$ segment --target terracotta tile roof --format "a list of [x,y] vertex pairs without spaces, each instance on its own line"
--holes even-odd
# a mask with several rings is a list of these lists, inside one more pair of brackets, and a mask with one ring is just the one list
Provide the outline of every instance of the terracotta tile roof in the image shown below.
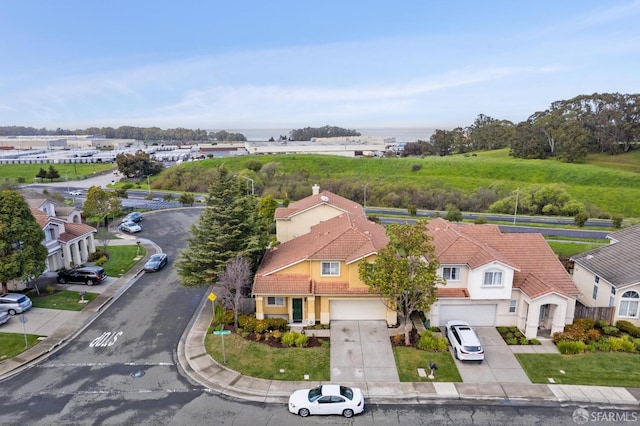
[[67,242],[71,241],[75,239],[97,231],[95,228],[85,224],[77,223],[65,223],[65,232],[61,234],[57,239],[62,242]]
[[440,287],[436,289],[436,296],[439,298],[469,298],[469,294],[467,288],[454,288]]
[[312,195],[290,204],[287,208],[277,208],[275,214],[275,219],[287,219],[301,212],[322,204],[329,205],[350,214],[365,217],[364,211],[361,205],[355,202],[325,190],[316,195]]
[[252,293],[260,295],[282,294],[285,295],[293,294],[302,295],[312,295],[312,283],[308,276],[303,275],[283,274],[276,274],[278,275],[262,276],[256,276]]
[[362,218],[357,218],[346,214],[342,214],[312,227],[309,233],[276,246],[268,250],[257,272],[258,275],[268,275],[287,267],[304,261],[321,260],[342,260],[349,264],[364,257],[375,253],[386,245],[388,241],[384,227]]
[[44,228],[50,220],[50,216],[42,211],[38,209],[33,207],[29,207],[30,210],[32,214],[41,228]]
[[522,233],[514,234],[502,233],[496,225],[463,225],[453,224],[441,218],[430,220],[427,227],[434,238],[433,243],[436,248],[436,253],[441,264],[466,264],[473,268],[485,264],[489,261],[499,261],[514,268],[513,288],[519,288],[531,298],[556,291],[561,294],[572,297],[580,293],[571,277],[541,234],[530,234]]

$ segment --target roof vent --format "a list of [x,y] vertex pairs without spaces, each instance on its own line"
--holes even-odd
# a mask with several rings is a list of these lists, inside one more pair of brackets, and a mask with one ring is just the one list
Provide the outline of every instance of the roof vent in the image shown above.
[[585,258],[588,260],[592,259],[594,256],[590,254],[588,254]]
[[324,195],[319,198],[324,202],[328,202],[329,200],[330,199],[326,196]]

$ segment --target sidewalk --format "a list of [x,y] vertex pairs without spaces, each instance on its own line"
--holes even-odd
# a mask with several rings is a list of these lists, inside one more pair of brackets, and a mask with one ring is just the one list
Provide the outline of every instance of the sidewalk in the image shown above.
[[[399,383],[364,382],[343,383],[360,388],[369,403],[382,404],[414,404],[429,403],[435,400],[487,400],[526,404],[527,402],[546,403],[582,403],[617,406],[636,407],[640,405],[640,389],[616,387],[548,384],[494,383],[403,382]],[[178,360],[188,375],[212,392],[253,401],[286,403],[290,394],[297,389],[313,387],[321,383],[311,381],[289,382],[252,378],[224,367],[207,354],[203,343],[213,315],[206,298],[200,307],[200,311],[190,327],[185,332],[178,346]]]

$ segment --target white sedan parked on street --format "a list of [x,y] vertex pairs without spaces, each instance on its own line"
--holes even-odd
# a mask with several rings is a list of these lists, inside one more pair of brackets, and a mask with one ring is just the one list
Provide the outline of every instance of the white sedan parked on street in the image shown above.
[[482,362],[484,359],[484,350],[474,330],[467,321],[455,320],[451,320],[446,323],[446,331],[447,337],[453,348],[455,357],[461,361],[478,361]]
[[140,232],[142,229],[139,225],[133,222],[123,222],[120,226],[120,230],[124,232],[131,233],[133,233]]
[[333,414],[340,415],[349,418],[364,411],[364,399],[360,389],[336,385],[321,385],[311,389],[305,389],[296,391],[289,397],[289,411],[302,417],[306,417],[310,415],[329,415]]

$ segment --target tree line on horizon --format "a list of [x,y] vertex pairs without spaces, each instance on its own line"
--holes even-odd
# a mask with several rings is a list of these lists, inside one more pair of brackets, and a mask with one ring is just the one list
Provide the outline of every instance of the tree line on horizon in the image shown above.
[[542,159],[554,157],[566,162],[574,162],[582,160],[590,153],[607,153],[613,155],[630,151],[640,142],[640,94],[596,93],[591,95],[581,95],[568,100],[554,101],[548,109],[534,113],[526,120],[516,124],[508,120],[500,120],[479,113],[473,124],[465,128],[459,127],[452,130],[437,129],[431,136],[429,141],[420,141],[405,144],[403,156],[418,156],[431,155],[442,156],[465,153],[474,151],[510,148],[510,155],[516,158],[533,159]]

